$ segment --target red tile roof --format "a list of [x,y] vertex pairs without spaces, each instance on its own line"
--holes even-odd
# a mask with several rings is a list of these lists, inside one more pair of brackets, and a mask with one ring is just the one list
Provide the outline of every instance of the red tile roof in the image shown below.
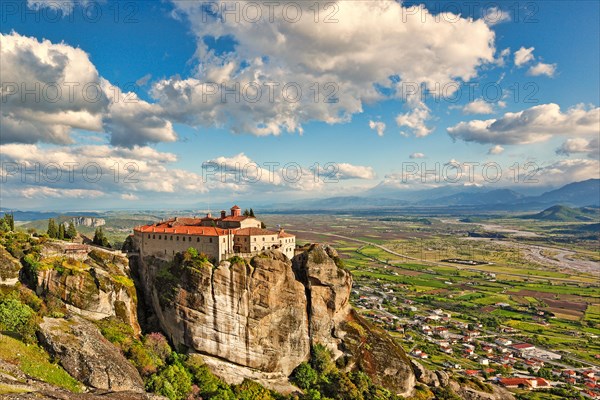
[[279,234],[276,232],[260,228],[244,228],[240,229],[237,229],[235,233],[236,233],[236,235],[246,236],[253,235],[251,236],[260,235],[275,235]]
[[531,386],[531,382],[527,379],[523,378],[499,378],[499,383],[505,386]]
[[248,218],[252,218],[254,217],[244,216],[228,216],[219,220],[224,221],[238,221],[236,222],[242,221]]
[[158,226],[149,225],[138,227],[133,230],[144,233],[163,233],[176,234],[200,236],[222,236],[227,235],[228,230],[215,227],[191,226],[178,226],[170,227],[166,224],[156,225]]
[[531,348],[533,348],[536,346],[529,344],[525,343],[521,343],[519,344],[515,344],[511,346],[513,348],[519,350]]

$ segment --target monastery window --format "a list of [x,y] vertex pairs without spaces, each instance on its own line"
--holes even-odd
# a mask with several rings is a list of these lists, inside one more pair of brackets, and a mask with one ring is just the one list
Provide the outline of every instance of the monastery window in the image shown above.
[[200,242],[200,238],[198,236],[197,241],[198,242]]
[[164,240],[167,240],[167,235],[165,235],[164,238]]
[[272,241],[276,240],[274,239],[276,238],[272,237]]
[[152,239],[156,239],[156,236],[154,235],[152,235]]
[[150,239],[151,235],[149,233],[148,235],[148,239]]
[[176,240],[179,241],[179,236],[178,237],[177,235]]
[[263,237],[262,240],[265,241],[265,237]]
[[173,236],[170,236],[170,240],[173,240]]
[[188,241],[190,241],[191,243],[192,239],[191,236],[190,238],[189,236]]
[[209,242],[212,243],[213,242],[212,238],[209,238]]
[[161,239],[161,235],[159,235],[158,237],[159,241]]

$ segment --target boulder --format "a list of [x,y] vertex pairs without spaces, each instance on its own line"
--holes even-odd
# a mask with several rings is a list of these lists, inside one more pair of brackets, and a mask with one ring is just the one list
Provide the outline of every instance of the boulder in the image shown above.
[[121,353],[118,349],[103,337],[96,325],[80,317],[73,315],[66,319],[49,318],[45,317],[40,326],[40,330],[38,334],[40,342],[53,357],[58,360],[63,368],[72,376],[87,386],[96,389],[115,391],[125,391],[144,392],[143,381],[135,368]]

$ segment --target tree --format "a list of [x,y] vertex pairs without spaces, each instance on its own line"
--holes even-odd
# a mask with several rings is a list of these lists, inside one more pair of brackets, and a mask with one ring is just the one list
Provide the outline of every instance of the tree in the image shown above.
[[243,213],[244,216],[250,216],[250,213],[248,209],[245,209]]
[[10,213],[12,214],[5,213],[4,217],[3,219],[7,226],[7,231],[14,231],[14,214]]
[[63,223],[59,224],[58,233],[58,239],[63,240],[65,239],[65,228]]
[[55,222],[53,218],[50,218],[48,224],[48,226],[47,233],[50,238],[56,239],[58,236],[58,229]]
[[254,212],[252,208],[250,208],[249,215],[251,217],[255,217],[255,216]]
[[317,382],[318,376],[317,372],[311,367],[307,362],[302,363],[293,371],[291,379],[300,389],[306,390],[310,388]]
[[8,223],[7,223],[5,219],[0,219],[0,232],[9,232],[10,228]]
[[77,236],[77,231],[73,222],[71,222],[68,227],[66,234],[66,236],[70,239],[75,239]]
[[98,227],[97,229],[96,227],[95,234],[93,240],[93,244],[105,247],[110,247],[110,244],[108,240],[104,235],[102,227]]

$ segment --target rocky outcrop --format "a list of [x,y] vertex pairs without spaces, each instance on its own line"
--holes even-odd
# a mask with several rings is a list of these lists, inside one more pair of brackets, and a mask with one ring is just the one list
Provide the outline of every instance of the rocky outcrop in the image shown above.
[[73,377],[89,387],[103,390],[144,392],[143,380],[133,365],[120,353],[118,349],[104,338],[97,327],[92,323],[77,316],[71,316],[67,319],[44,318],[38,334],[40,342],[54,358],[58,360],[63,368]]
[[175,345],[184,345],[198,352],[239,366],[264,372],[274,379],[285,379],[297,365],[308,358],[310,351],[304,286],[296,280],[289,262],[282,253],[275,252],[253,258],[250,263],[239,261],[234,263],[224,262],[215,268],[208,262],[199,262],[184,266],[170,266],[161,260],[149,259],[144,261],[144,271],[141,275],[145,294],[160,321],[160,326]]
[[238,383],[244,378],[256,380],[269,387],[282,391],[288,376],[300,363],[309,359],[311,346],[318,343],[326,346],[349,369],[361,369],[370,375],[375,382],[399,394],[408,394],[413,390],[415,380],[410,364],[404,353],[386,333],[372,326],[356,313],[348,303],[353,280],[349,273],[336,265],[339,256],[329,246],[313,245],[305,252],[294,258],[293,263],[278,251],[269,251],[253,258],[248,262],[238,258],[216,266],[204,261],[176,259],[172,264],[149,256],[142,260],[131,258],[132,265],[137,262],[137,270],[147,304],[155,313],[161,327],[176,346],[183,345],[202,355],[208,365],[215,373],[231,383]]
[[19,273],[21,269],[21,265],[19,261],[12,256],[4,247],[0,245],[0,285],[11,286],[15,285],[19,280]]
[[37,294],[44,297],[53,297],[58,298],[64,302],[68,311],[77,313],[89,319],[98,320],[113,316],[118,318],[132,326],[136,335],[141,331],[137,319],[137,297],[134,283],[129,276],[128,259],[97,249],[92,249],[83,261],[66,258],[58,258],[54,260],[52,265],[42,269],[37,274]]
[[490,392],[485,392],[478,390],[474,388],[454,381],[450,381],[450,387],[461,399],[470,400],[514,400],[515,398],[513,394],[507,390],[501,387],[494,385],[490,385]]

